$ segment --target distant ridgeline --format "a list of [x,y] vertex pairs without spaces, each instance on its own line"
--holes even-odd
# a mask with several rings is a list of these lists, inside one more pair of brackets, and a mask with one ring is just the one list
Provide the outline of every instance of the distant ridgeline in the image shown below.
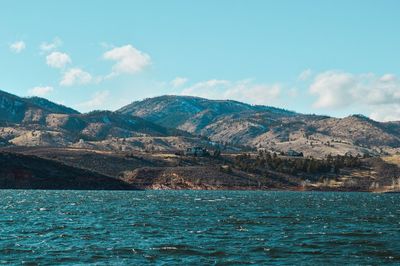
[[400,122],[378,122],[361,115],[350,116],[342,119],[316,115],[307,115],[273,107],[247,104],[229,100],[210,100],[202,98],[185,96],[162,96],[134,102],[114,112],[108,111],[94,111],[83,115],[71,108],[38,97],[24,98],[0,91],[0,145],[72,147],[120,151],[182,151],[195,146],[210,148],[218,145],[219,149],[228,151],[253,150],[263,150],[286,153],[291,150],[303,153],[305,157],[309,156],[322,158],[328,155],[345,155],[343,154],[378,156],[393,154],[400,151]]

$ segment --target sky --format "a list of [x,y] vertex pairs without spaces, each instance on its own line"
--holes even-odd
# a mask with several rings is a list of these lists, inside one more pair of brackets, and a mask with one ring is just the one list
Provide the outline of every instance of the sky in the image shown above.
[[342,117],[352,114],[362,114],[380,121],[400,120],[400,0],[384,0],[320,1],[314,0],[238,1],[234,0],[202,1],[147,0],[143,1],[79,1],[75,0],[45,1],[1,0],[0,8],[0,89],[21,96],[40,96],[85,112],[97,109],[115,110],[133,101],[166,94],[198,96],[213,99],[231,99],[253,104],[270,105],[304,113],[313,113]]

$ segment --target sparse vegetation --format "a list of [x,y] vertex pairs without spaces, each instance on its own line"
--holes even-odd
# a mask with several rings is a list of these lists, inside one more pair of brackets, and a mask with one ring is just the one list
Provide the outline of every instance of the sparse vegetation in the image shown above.
[[[148,99],[131,104],[115,112],[107,111],[97,111],[81,114],[71,109],[41,99],[23,98],[0,91],[0,98],[5,104],[0,109],[0,144],[2,150],[18,153],[27,152],[47,159],[65,163],[72,167],[100,173],[111,177],[118,178],[128,172],[147,167],[145,178],[151,178],[152,173],[159,173],[161,177],[165,174],[183,184],[177,186],[188,188],[194,184],[201,189],[206,182],[213,188],[232,188],[239,184],[239,188],[260,189],[272,188],[279,189],[337,189],[375,191],[398,187],[400,174],[398,157],[392,157],[400,151],[400,124],[396,122],[386,123],[376,122],[361,116],[350,116],[342,119],[315,115],[305,115],[285,110],[264,106],[254,106],[232,101],[215,101],[195,97],[165,96]],[[201,152],[187,152],[189,147],[201,147]],[[161,180],[145,180],[162,188]],[[179,168],[180,177],[176,178],[177,171],[174,167]],[[223,176],[223,182],[218,178]]]
[[355,157],[351,155],[339,156],[332,156],[328,155],[325,159],[303,158],[291,158],[277,155],[276,153],[271,153],[267,151],[260,151],[256,156],[252,156],[249,154],[243,154],[236,156],[235,161],[236,167],[244,171],[252,172],[262,174],[269,170],[295,175],[299,173],[315,174],[330,173],[339,174],[340,169],[347,167],[353,168],[361,166],[361,162],[360,157]]

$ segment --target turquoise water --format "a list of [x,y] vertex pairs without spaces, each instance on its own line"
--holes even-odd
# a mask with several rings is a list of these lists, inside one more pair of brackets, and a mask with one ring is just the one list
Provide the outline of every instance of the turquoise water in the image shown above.
[[294,265],[359,264],[400,264],[400,194],[328,193],[205,191],[130,191],[42,191],[0,190],[0,264],[52,265],[56,264],[133,265],[141,264],[164,265],[191,265],[195,264],[218,265],[269,264]]

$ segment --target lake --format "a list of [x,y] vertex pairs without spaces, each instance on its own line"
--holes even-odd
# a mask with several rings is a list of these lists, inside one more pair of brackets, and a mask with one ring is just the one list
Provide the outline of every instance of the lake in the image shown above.
[[220,265],[267,264],[294,265],[359,264],[400,264],[400,194],[339,193],[321,192],[272,192],[250,191],[53,191],[0,190],[0,264],[52,265],[57,264],[132,265],[136,264],[177,265],[193,264]]

